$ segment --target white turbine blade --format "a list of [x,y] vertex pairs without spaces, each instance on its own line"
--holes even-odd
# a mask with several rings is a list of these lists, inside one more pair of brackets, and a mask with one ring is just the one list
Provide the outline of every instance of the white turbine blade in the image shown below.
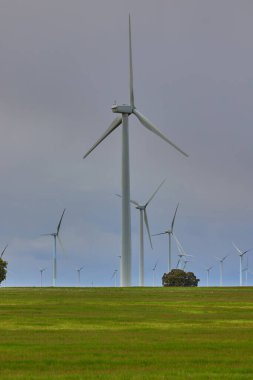
[[156,236],[166,234],[169,232],[161,232],[163,233],[152,234],[152,236]]
[[67,209],[64,209],[59,222],[57,228],[57,234],[56,232],[57,236],[58,236],[62,221],[64,214],[66,210]]
[[138,111],[135,109],[133,109],[133,112],[137,118],[138,118],[142,125],[152,132],[157,135],[168,143],[172,146],[182,154],[187,157],[189,156],[171,141],[160,132],[147,118]]
[[114,119],[114,120],[106,131],[100,138],[90,149],[83,157],[84,160],[100,143],[111,133],[122,123],[122,118],[121,116]]
[[[130,203],[134,204],[136,206],[140,206],[138,202],[133,200],[130,200]],[[119,194],[114,194],[117,196],[121,198],[123,197]]]
[[232,243],[234,247],[240,255],[244,253],[232,242]]
[[223,261],[230,255],[227,255],[223,257],[222,260]]
[[173,234],[174,239],[175,239],[178,250],[181,254],[185,255],[185,253],[182,246],[177,238],[175,234]]
[[137,201],[131,200],[130,199],[130,203],[134,204],[136,206],[140,206],[140,205]]
[[133,72],[132,55],[132,51],[131,34],[131,24],[130,13],[129,16],[129,81],[130,99],[130,105],[134,107],[134,98],[133,81]]
[[65,253],[66,253],[62,242],[58,234],[57,237],[57,238],[61,248],[64,254]]
[[164,184],[165,180],[166,179],[164,179],[152,195],[145,205],[145,207],[150,203],[156,194],[159,190],[162,185]]
[[149,227],[148,220],[147,216],[146,209],[144,209],[144,219],[146,227],[148,234],[151,247],[153,249],[151,238]]
[[179,203],[178,203],[175,211],[171,225],[171,231],[173,234],[173,230],[176,216],[179,205]]
[[0,257],[2,258],[4,253],[8,246],[8,244],[7,244],[2,252]]

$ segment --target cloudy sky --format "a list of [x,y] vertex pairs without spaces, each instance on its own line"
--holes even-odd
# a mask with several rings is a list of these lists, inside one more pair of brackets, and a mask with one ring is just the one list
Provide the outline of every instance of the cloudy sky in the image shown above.
[[[39,235],[55,231],[62,211],[66,207],[61,236],[66,252],[58,251],[58,285],[77,286],[77,268],[83,265],[82,285],[113,285],[112,274],[119,267],[121,209],[119,200],[114,194],[120,192],[121,128],[119,128],[86,159],[82,161],[82,156],[106,129],[114,118],[110,108],[115,100],[119,103],[128,103],[128,13],[131,12],[135,97],[137,107],[167,136],[191,156],[186,159],[163,141],[143,128],[133,116],[130,121],[131,197],[144,203],[165,177],[166,182],[150,205],[148,211],[151,233],[158,233],[168,228],[176,206],[180,202],[175,228],[175,232],[186,252],[195,256],[187,269],[194,271],[200,279],[200,285],[206,285],[206,267],[215,265],[210,275],[210,284],[217,285],[219,281],[219,269],[215,256],[229,255],[224,264],[224,282],[228,285],[239,284],[239,259],[232,245],[232,240],[242,249],[253,249],[252,226],[253,204],[252,200],[253,80],[253,2],[249,0],[126,0],[42,0],[0,0],[0,124],[1,128],[0,151],[0,211],[0,246],[9,245],[5,256],[10,265],[6,286],[40,285],[39,269],[45,267],[44,285],[52,285],[52,239]],[[152,269],[157,259],[157,285],[167,268],[168,236],[153,237],[154,250],[150,248],[145,235],[145,283],[152,285]],[[138,258],[139,216],[137,210],[132,208],[132,223],[133,285],[138,283]],[[249,267],[253,272],[253,250],[249,254]],[[175,244],[173,246],[173,264],[177,261]],[[253,284],[253,275],[249,274],[249,283]]]

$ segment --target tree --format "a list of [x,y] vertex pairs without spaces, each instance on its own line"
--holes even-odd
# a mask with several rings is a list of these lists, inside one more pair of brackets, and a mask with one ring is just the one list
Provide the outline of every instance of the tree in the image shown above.
[[7,271],[7,267],[8,263],[1,258],[0,259],[0,283],[4,281],[6,277]]
[[162,282],[163,286],[167,287],[170,286],[185,286],[183,287],[190,286],[198,286],[199,279],[197,279],[193,272],[186,272],[180,269],[173,269],[168,273],[164,273],[164,274],[162,278]]

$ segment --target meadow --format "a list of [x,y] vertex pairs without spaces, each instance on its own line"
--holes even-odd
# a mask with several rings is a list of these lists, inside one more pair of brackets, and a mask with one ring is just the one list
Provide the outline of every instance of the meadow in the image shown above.
[[0,379],[9,380],[49,380],[53,379],[70,380],[93,379],[196,379],[221,379],[225,380],[242,379],[253,379],[253,289],[249,287],[240,288],[12,288],[0,288]]

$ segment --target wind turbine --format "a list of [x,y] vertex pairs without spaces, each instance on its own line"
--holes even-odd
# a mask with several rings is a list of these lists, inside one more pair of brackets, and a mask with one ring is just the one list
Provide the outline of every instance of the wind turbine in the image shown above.
[[184,264],[182,269],[185,270],[186,268],[187,263],[192,262],[188,260],[184,260],[183,262]]
[[136,206],[136,209],[140,211],[140,241],[139,262],[139,286],[144,286],[144,230],[143,232],[144,221],[147,231],[151,247],[153,249],[152,243],[149,226],[147,214],[146,209],[147,207],[153,199],[156,194],[165,181],[164,179],[162,182],[155,191],[149,199],[144,205],[140,205],[137,201],[133,200],[130,200],[130,204],[131,203]]
[[46,269],[47,268],[43,268],[41,269],[40,270],[41,284],[41,288],[42,286],[42,281],[43,273]]
[[1,260],[3,256],[6,249],[7,249],[8,245],[8,243],[3,250],[0,256]]
[[130,101],[129,105],[124,104],[120,105],[114,104],[111,109],[113,113],[121,114],[116,118],[115,118],[109,127],[105,132],[89,150],[84,156],[83,158],[85,158],[106,138],[118,127],[122,124],[122,192],[121,190],[122,198],[122,228],[121,279],[121,286],[131,286],[131,228],[130,205],[130,181],[129,158],[129,147],[128,124],[128,119],[131,114],[135,115],[142,125],[150,131],[157,135],[172,146],[182,154],[187,157],[188,155],[179,148],[165,136],[144,116],[136,109],[134,100],[133,79],[132,51],[131,38],[131,29],[130,14],[129,16],[129,79]]
[[151,236],[157,236],[159,235],[168,234],[169,238],[169,249],[168,266],[168,271],[170,272],[172,268],[171,247],[171,237],[173,234],[173,230],[176,216],[179,205],[179,203],[178,203],[175,211],[174,214],[170,227],[170,229],[163,232]]
[[153,286],[155,286],[155,273],[158,263],[159,260],[157,260],[153,268],[152,267],[153,275]]
[[41,236],[51,236],[54,238],[54,242],[53,261],[53,286],[56,286],[57,270],[57,257],[56,259],[57,239],[62,248],[63,250],[63,248],[59,235],[61,225],[64,214],[66,209],[64,209],[58,224],[56,232],[52,233],[44,234]]
[[207,274],[207,287],[209,287],[209,274],[211,270],[213,267],[213,266],[206,268]]
[[233,243],[232,243],[238,254],[240,258],[240,286],[242,286],[242,272],[243,272],[242,268],[243,256],[250,250],[242,251]]
[[112,275],[111,280],[114,278],[114,285],[116,288],[117,284],[117,277],[118,271],[119,270],[115,269]]
[[177,269],[179,265],[182,260],[183,257],[187,258],[188,257],[193,257],[192,255],[186,254],[186,253],[183,248],[177,237],[176,237],[174,233],[173,236],[176,242],[177,248],[179,252],[178,256],[179,258],[178,262],[177,263],[176,267]]
[[85,266],[81,266],[83,267],[77,268],[78,280],[78,284],[80,288],[80,274],[84,267]]
[[220,286],[223,286],[223,264],[224,260],[229,256],[227,255],[222,258],[216,257],[219,262],[220,266]]

